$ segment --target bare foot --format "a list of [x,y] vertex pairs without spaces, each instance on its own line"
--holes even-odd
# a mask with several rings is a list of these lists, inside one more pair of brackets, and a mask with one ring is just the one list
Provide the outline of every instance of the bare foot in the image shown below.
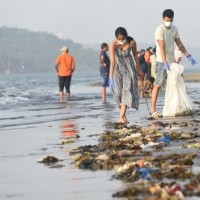
[[119,118],[119,123],[121,123],[125,124],[127,122],[123,119],[125,118]]
[[128,118],[127,120],[126,114],[123,119],[124,119],[125,123],[129,123]]
[[106,104],[106,100],[102,100],[102,104]]

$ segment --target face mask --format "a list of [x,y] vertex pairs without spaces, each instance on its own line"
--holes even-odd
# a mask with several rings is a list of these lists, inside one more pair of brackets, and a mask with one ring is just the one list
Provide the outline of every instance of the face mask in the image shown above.
[[166,21],[165,20],[164,25],[168,28],[170,28],[172,26],[172,22]]
[[126,43],[126,39],[125,39],[121,41],[118,40],[118,42],[117,40],[118,44],[123,45]]

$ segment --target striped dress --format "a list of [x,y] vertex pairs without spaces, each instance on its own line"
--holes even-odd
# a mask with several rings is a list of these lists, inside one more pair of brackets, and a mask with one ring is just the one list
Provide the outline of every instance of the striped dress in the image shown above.
[[139,102],[138,81],[138,76],[137,76],[134,62],[133,58],[131,54],[131,47],[127,48],[129,49],[123,50],[117,47],[115,50],[115,64],[113,77],[114,81],[114,88],[113,92],[114,98],[118,105],[127,105],[127,107],[131,107],[136,109],[137,111],[139,107]]

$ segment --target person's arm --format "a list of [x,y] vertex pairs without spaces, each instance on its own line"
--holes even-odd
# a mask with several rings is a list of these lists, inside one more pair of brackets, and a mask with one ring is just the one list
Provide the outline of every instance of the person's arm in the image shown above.
[[159,47],[160,47],[161,55],[163,62],[164,63],[166,63],[166,57],[165,44],[164,40],[157,40]]
[[137,52],[137,46],[136,41],[132,40],[130,44],[132,49],[133,56],[135,61],[136,69],[138,73],[139,76],[142,76],[143,74],[141,70],[138,57]]
[[163,61],[165,70],[170,70],[170,67],[166,60],[166,54],[165,45],[165,41],[163,40],[157,40],[158,44],[159,45],[161,54],[162,60]]
[[55,69],[57,73],[59,72],[58,68],[58,64],[55,64]]
[[181,41],[180,38],[175,38],[175,41],[178,47],[183,53],[185,55],[192,65],[197,64],[197,63],[191,55],[191,54],[188,53],[188,52]]
[[56,71],[58,75],[59,73],[59,67],[60,63],[59,58],[58,56],[55,62],[55,66],[54,64],[55,68]]
[[109,77],[112,81],[113,79],[114,70],[115,62],[114,50],[115,48],[115,41],[113,41],[110,45],[109,49],[110,59],[110,70]]
[[187,57],[189,56],[189,54],[185,47],[180,39],[181,38],[175,38],[175,42],[177,45],[180,51]]
[[75,68],[75,61],[73,57],[72,58],[72,74],[74,72]]
[[101,54],[100,57],[100,62],[102,67],[105,68],[106,67],[106,63],[105,56]]

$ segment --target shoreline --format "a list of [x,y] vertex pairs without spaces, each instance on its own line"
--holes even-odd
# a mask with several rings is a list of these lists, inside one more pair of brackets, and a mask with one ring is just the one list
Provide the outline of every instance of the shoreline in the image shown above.
[[200,82],[200,73],[184,73],[183,76],[184,80],[187,82]]

